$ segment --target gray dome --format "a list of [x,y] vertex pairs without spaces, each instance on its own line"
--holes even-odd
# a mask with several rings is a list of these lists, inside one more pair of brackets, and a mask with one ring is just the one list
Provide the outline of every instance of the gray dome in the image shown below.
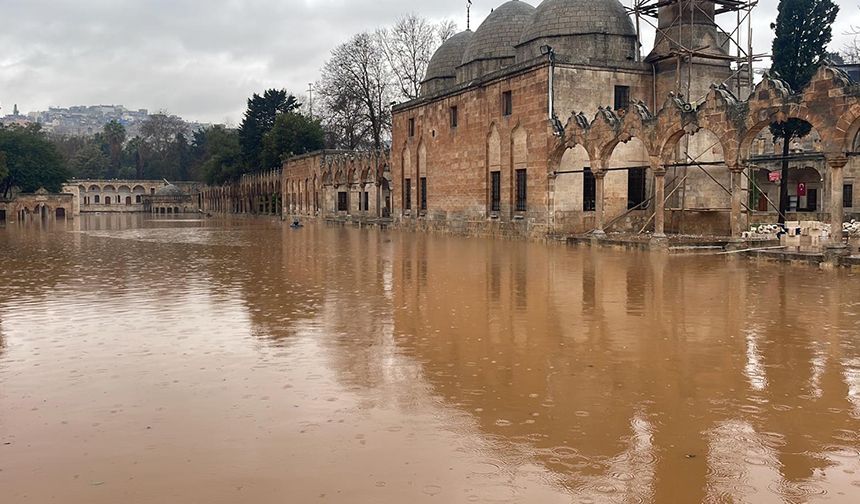
[[172,184],[168,184],[160,188],[156,191],[154,195],[158,197],[183,197],[187,195],[184,192],[176,186]]
[[515,46],[518,44],[524,29],[531,21],[535,12],[535,8],[526,2],[515,0],[510,0],[494,10],[485,20],[476,31],[467,46],[462,60],[463,64],[486,59],[493,59],[514,58],[516,54]]
[[424,80],[424,82],[439,78],[456,78],[456,69],[460,64],[463,58],[467,45],[473,36],[473,31],[467,30],[452,36],[441,45],[434,54],[429,62]]
[[635,29],[625,9],[618,0],[544,0],[537,8],[532,21],[521,35],[520,43],[526,43],[539,38],[589,34],[606,34],[630,36],[636,36]]

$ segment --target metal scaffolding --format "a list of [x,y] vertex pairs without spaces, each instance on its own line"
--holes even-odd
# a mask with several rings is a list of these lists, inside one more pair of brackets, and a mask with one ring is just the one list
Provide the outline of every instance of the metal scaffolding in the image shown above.
[[[642,27],[643,23],[653,28],[656,32],[656,41],[663,37],[670,41],[673,53],[660,56],[661,60],[675,58],[677,61],[676,92],[682,93],[694,102],[690,93],[690,74],[687,75],[686,85],[682,84],[682,62],[698,58],[728,61],[733,73],[722,83],[742,98],[753,90],[755,63],[768,57],[768,54],[754,54],[752,45],[753,33],[751,18],[758,1],[718,0],[633,0],[633,7],[625,7],[629,14],[633,16],[639,44],[638,58],[642,62]],[[703,9],[703,5],[714,5],[714,22],[722,50],[726,54],[717,54],[710,46],[695,47],[696,43],[692,35],[696,19],[711,14]],[[661,28],[658,18],[658,13],[676,5],[677,14],[669,25],[670,30],[665,26]],[[677,40],[685,38],[683,34],[689,34],[688,40]],[[688,73],[691,69],[691,65],[687,65]],[[699,100],[705,97],[695,97]]]

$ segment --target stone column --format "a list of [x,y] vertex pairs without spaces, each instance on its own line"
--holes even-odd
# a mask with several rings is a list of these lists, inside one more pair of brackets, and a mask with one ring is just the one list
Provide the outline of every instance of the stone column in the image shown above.
[[731,172],[731,233],[733,241],[740,241],[743,233],[743,219],[742,215],[743,201],[744,194],[742,184],[744,165],[730,166],[728,167]]
[[594,235],[601,236],[605,235],[604,224],[605,217],[604,212],[604,185],[606,172],[602,169],[594,171],[593,173],[595,180],[595,229],[593,233]]
[[844,248],[843,239],[844,202],[843,200],[844,168],[848,162],[848,158],[843,156],[836,157],[827,157],[826,161],[830,169],[831,197],[830,205],[831,223],[831,248]]
[[665,175],[666,171],[658,157],[650,157],[650,163],[654,178],[654,185],[655,191],[654,206],[655,212],[654,223],[654,233],[653,237],[659,239],[665,238]]

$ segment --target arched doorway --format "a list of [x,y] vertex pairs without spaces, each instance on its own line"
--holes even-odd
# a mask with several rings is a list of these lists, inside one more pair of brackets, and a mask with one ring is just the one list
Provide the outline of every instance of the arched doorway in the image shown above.
[[[594,228],[596,204],[595,180],[592,173],[591,161],[584,147],[577,145],[563,153],[559,162],[558,169],[554,171],[552,180],[552,211],[553,227],[556,232],[569,233],[581,233]],[[492,179],[493,186],[500,185],[498,181]]]

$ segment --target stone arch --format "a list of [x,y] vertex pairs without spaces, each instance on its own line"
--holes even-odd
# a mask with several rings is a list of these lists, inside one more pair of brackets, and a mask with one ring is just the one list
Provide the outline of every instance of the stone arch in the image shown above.
[[639,137],[630,137],[625,141],[613,141],[611,150],[602,153],[606,156],[603,168],[606,173],[604,180],[604,207],[608,216],[618,215],[635,208],[642,209],[651,185],[648,181],[652,172],[648,169],[650,164],[650,155],[647,144]]
[[406,144],[401,153],[401,176],[400,187],[403,188],[401,196],[401,208],[404,210],[410,210],[412,205],[411,196],[411,188],[406,188],[406,179],[412,179],[412,156],[410,147]]
[[426,143],[422,137],[418,145],[416,171],[416,180],[415,180],[417,199],[416,203],[418,204],[419,211],[425,211],[429,208],[428,193],[428,187],[430,183],[429,176],[427,149]]
[[[529,137],[528,133],[524,127],[518,125],[512,130],[510,142],[511,147],[510,152],[510,175],[511,185],[510,192],[514,212],[526,212],[528,208],[529,180],[534,177],[529,177],[529,151],[528,147]],[[524,180],[520,180],[520,173],[525,173]]]
[[497,126],[494,121],[491,125],[486,137],[486,170],[485,177],[487,190],[486,193],[488,213],[496,213],[501,211],[504,200],[505,173],[502,168],[501,143],[501,137]]
[[846,130],[844,146],[843,151],[854,153],[860,152],[860,103],[853,103],[842,115],[839,121],[840,124],[847,125]]
[[[594,223],[590,213],[595,210],[594,201],[594,187],[591,169],[593,165],[588,152],[583,145],[577,144],[565,149],[551,177],[552,189],[552,217],[555,230],[563,232],[580,232]],[[590,177],[588,186],[590,190],[586,192],[586,177]],[[591,203],[586,205],[586,199]]]
[[822,141],[825,145],[824,149],[829,152],[836,152],[842,150],[842,145],[835,148],[832,144],[832,140],[828,139],[827,135],[820,135],[828,129],[815,115],[807,113],[799,113],[800,109],[786,111],[780,108],[774,108],[761,113],[756,120],[750,120],[741,139],[739,149],[739,157],[743,160],[748,159],[752,145],[761,132],[768,128],[771,124],[786,121],[790,119],[799,119],[807,122],[812,126],[812,130],[818,133],[821,137]]
[[312,190],[313,194],[312,196],[313,200],[311,206],[312,212],[317,212],[319,209],[319,183],[318,178],[315,172],[312,179]]

